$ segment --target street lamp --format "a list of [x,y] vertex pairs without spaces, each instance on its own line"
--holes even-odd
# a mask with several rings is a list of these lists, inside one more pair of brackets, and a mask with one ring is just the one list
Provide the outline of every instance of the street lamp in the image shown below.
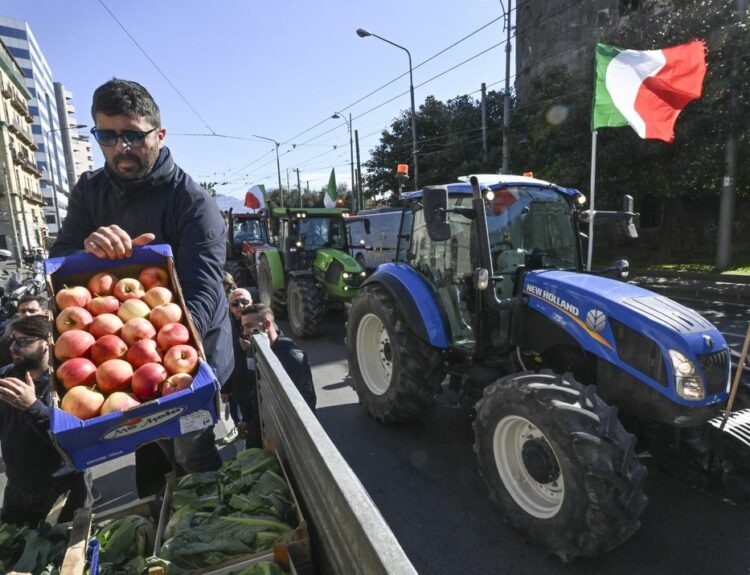
[[512,0],[508,0],[508,8],[506,10],[502,0],[499,0],[504,12],[503,16],[508,18],[506,24],[507,29],[506,48],[505,46],[506,56],[505,81],[504,99],[502,139],[502,174],[509,174],[509,139],[510,107],[509,85],[510,73],[511,45],[511,8]]
[[[49,137],[51,133],[58,131],[63,132],[67,132],[87,127],[87,124],[79,124],[69,127],[60,127],[47,130],[45,140],[48,152],[47,154],[51,164],[54,157],[55,166],[49,170],[51,177],[53,205],[54,206],[58,235],[62,225],[57,198],[57,189],[55,181],[55,172],[56,170],[61,181],[60,187],[62,188],[62,182],[59,159],[57,156],[57,147],[54,146],[54,152],[50,149],[49,142]],[[54,138],[52,138],[53,144],[54,144]]]
[[416,115],[415,109],[411,54],[408,49],[376,34],[370,32],[364,29],[360,28],[356,32],[359,37],[363,38],[368,36],[372,36],[403,50],[407,53],[409,61],[410,90],[411,106],[412,149],[414,173],[414,188],[418,190],[418,173],[417,150]]
[[354,175],[353,148],[351,118],[351,113],[348,119],[344,116],[337,112],[332,115],[332,119],[343,119],[347,124],[349,133],[350,145],[350,160],[352,189],[354,209],[360,209],[358,197],[360,192],[356,189]]
[[258,135],[253,135],[253,137],[260,139],[269,141],[275,143],[276,159],[277,165],[278,181],[280,197],[280,203],[282,208],[284,207],[283,196],[283,190],[281,181],[281,177],[279,157],[279,149],[280,143],[275,140],[274,139]]

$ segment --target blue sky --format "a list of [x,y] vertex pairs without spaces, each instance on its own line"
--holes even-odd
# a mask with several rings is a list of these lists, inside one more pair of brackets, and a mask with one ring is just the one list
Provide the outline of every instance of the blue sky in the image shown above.
[[[402,110],[409,109],[408,74],[367,98],[361,99],[408,70],[407,53],[372,37],[359,39],[354,30],[361,27],[408,48],[413,57],[416,106],[429,95],[445,100],[466,93],[478,98],[482,81],[492,90],[504,86],[504,44],[488,50],[505,39],[500,0],[234,0],[74,0],[2,0],[1,14],[28,21],[51,67],[54,78],[73,92],[77,121],[91,125],[88,109],[93,89],[113,76],[136,80],[150,89],[161,109],[163,125],[167,128],[167,142],[177,162],[197,180],[221,182],[218,192],[242,198],[252,183],[277,187],[274,144],[252,138],[256,134],[279,140],[283,186],[288,168],[293,188],[296,184],[294,169],[299,168],[302,185],[317,189],[326,184],[333,166],[339,183],[350,183],[349,139],[345,120],[329,119],[336,110],[352,114],[352,128],[359,131],[362,162],[378,142],[380,134]],[[489,23],[484,29],[418,68],[422,62]],[[163,72],[163,76],[108,12],[105,6]],[[212,132],[234,138],[187,135]],[[103,158],[96,152],[97,168]],[[488,49],[467,63],[461,63]]]

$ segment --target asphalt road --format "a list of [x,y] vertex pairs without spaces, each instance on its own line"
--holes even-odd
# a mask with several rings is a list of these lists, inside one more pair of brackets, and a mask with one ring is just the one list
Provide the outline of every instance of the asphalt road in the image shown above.
[[[642,517],[642,528],[621,547],[602,557],[565,564],[525,542],[504,521],[486,495],[473,452],[472,408],[455,402],[453,397],[441,396],[434,411],[419,422],[406,425],[379,425],[362,410],[350,385],[345,354],[343,314],[330,316],[319,339],[301,341],[311,360],[318,397],[317,416],[332,439],[361,480],[418,571],[430,575],[463,573],[482,574],[508,573],[551,574],[697,574],[714,573],[746,575],[750,572],[750,515],[745,508],[734,507],[682,484],[644,458],[649,474],[646,485],[649,505]],[[102,496],[96,508],[103,509],[135,499],[132,455],[94,467],[95,484]],[[750,319],[750,309],[743,306],[683,301],[716,322],[734,349],[739,349]],[[222,448],[223,457],[233,457],[236,444]],[[216,429],[218,438],[226,432],[223,422]]]

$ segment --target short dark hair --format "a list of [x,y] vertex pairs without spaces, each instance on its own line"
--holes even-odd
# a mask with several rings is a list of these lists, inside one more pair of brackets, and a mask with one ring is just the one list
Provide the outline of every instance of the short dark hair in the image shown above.
[[42,310],[48,310],[48,299],[43,296],[29,295],[25,295],[18,300],[17,308],[20,308],[22,304],[33,301],[37,302]]
[[14,321],[11,326],[11,330],[21,333],[27,336],[48,339],[50,332],[50,321],[46,316],[38,315],[31,316],[23,317]]
[[95,89],[91,111],[92,117],[96,122],[96,114],[101,113],[108,116],[124,114],[132,118],[143,117],[156,127],[161,127],[160,110],[150,93],[141,85],[133,81],[114,78]]
[[253,303],[243,308],[242,316],[253,314],[251,315],[259,315],[262,320],[267,320],[274,321],[274,315],[271,307],[265,304],[261,303]]

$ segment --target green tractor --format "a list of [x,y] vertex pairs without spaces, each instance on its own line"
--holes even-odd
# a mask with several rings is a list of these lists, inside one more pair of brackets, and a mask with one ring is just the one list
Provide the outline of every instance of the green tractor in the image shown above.
[[224,214],[227,224],[227,250],[225,270],[232,275],[237,285],[241,287],[257,286],[258,282],[257,273],[257,251],[267,249],[269,244],[268,219],[264,212],[254,213],[243,213],[235,214],[231,208]]
[[271,224],[276,240],[276,247],[268,247],[257,254],[259,298],[261,302],[271,306],[277,318],[289,317],[291,330],[296,337],[313,337],[318,333],[324,313],[331,309],[342,309],[353,299],[366,276],[364,269],[350,254],[349,235],[347,225],[356,221],[362,221],[367,229],[370,221],[348,217],[348,210],[336,208],[275,208],[271,214]]

